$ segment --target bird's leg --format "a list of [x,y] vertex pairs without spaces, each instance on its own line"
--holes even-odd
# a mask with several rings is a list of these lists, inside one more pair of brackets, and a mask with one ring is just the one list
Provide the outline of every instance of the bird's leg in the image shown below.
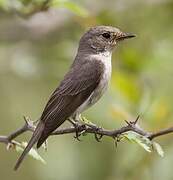
[[75,136],[73,137],[79,141],[82,141],[78,138],[81,136],[81,133],[78,132],[80,125],[79,120],[78,122],[75,118],[75,121],[73,118],[69,118],[68,121],[72,124],[76,131],[75,132]]
[[99,135],[98,137],[97,131],[101,130],[102,128],[97,126],[97,125],[93,123],[84,117],[80,116],[82,115],[80,113],[79,117],[82,122],[84,122],[84,126],[85,125],[93,129],[95,129],[95,131],[94,135],[97,142],[101,142],[100,141],[103,136],[104,135]]
[[[84,117],[80,114],[79,116],[79,120],[85,125],[92,128],[97,129],[98,127],[98,126],[90,121],[86,118]],[[100,129],[100,128],[99,127],[99,129]]]

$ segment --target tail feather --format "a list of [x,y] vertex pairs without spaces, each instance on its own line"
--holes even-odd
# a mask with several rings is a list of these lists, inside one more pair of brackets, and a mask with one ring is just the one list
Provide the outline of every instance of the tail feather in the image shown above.
[[63,123],[65,123],[63,122],[67,119],[65,118],[61,120],[60,119],[57,123],[56,121],[56,125],[53,125],[53,127],[50,127],[46,124],[45,123],[45,128],[43,132],[41,134],[40,138],[38,140],[37,144],[37,148],[39,148],[46,140],[51,133],[55,130]]
[[41,134],[41,136],[38,140],[37,144],[37,148],[38,148],[45,142],[49,135],[48,133],[47,135]]
[[44,123],[40,121],[36,128],[36,129],[33,134],[28,144],[21,155],[17,161],[17,162],[14,168],[15,172],[17,170],[27,154],[33,146],[38,140],[39,139],[42,132],[44,128]]

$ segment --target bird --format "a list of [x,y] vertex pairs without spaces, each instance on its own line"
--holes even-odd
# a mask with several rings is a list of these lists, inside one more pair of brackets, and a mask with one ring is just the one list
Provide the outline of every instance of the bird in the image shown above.
[[111,76],[112,67],[111,62],[112,53],[117,44],[123,40],[135,37],[135,35],[131,33],[126,33],[115,27],[109,26],[100,25],[98,26],[92,27],[87,31],[84,34],[80,39],[77,54],[74,60],[67,73],[62,80],[59,85],[54,91],[50,97],[44,109],[34,132],[28,144],[22,153],[17,162],[14,168],[14,171],[18,169],[25,156],[37,142],[37,149],[44,143],[51,133],[57,129],[61,125],[69,118],[73,119],[78,120],[81,113],[96,103],[102,96],[105,92],[108,86]]

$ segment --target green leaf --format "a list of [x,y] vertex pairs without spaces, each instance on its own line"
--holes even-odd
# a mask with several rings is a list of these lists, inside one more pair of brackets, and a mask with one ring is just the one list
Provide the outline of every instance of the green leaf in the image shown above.
[[[34,148],[32,148],[28,154],[33,158],[40,161],[44,164],[46,164],[45,160],[42,158]],[[14,147],[17,152],[23,152],[23,151],[27,145],[27,142],[23,142],[15,144],[15,146]]]
[[153,147],[156,151],[161,157],[164,157],[164,152],[162,148],[159,143],[155,142],[153,142]]
[[152,152],[153,150],[157,150],[156,151],[158,154],[159,155],[162,157],[164,157],[164,152],[161,146],[156,142],[151,141],[151,140],[146,137],[130,131],[131,132],[127,132],[122,135],[123,138],[125,138],[131,142],[134,142],[138,144],[142,147],[148,152]]
[[61,7],[65,8],[69,10],[75,14],[82,17],[87,17],[89,13],[88,12],[86,9],[75,3],[70,1],[64,0],[53,0],[51,4],[50,3],[50,7]]
[[142,147],[148,152],[152,152],[152,141],[151,141],[146,137],[138,134],[134,132],[130,132],[132,131],[125,133],[124,132],[123,137],[124,137],[128,140],[132,142],[134,142],[141,146]]

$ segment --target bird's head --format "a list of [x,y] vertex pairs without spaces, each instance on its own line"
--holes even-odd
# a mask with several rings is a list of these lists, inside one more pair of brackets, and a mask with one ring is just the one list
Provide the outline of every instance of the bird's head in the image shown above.
[[117,28],[109,26],[97,26],[89,29],[82,37],[80,41],[80,45],[79,48],[84,50],[88,50],[90,49],[96,52],[112,51],[116,44],[123,40],[130,38],[135,37],[135,35],[130,33],[125,33],[120,30]]

